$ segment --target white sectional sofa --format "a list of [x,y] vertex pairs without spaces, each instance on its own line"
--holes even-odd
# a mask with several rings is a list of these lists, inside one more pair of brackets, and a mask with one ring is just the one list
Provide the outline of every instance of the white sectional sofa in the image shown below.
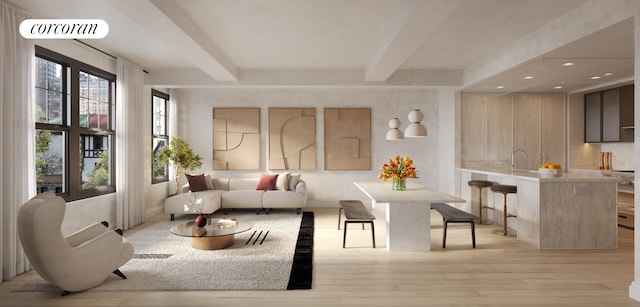
[[307,196],[307,190],[306,183],[302,180],[298,180],[286,189],[274,190],[255,190],[261,178],[211,178],[213,189],[189,193],[189,184],[185,184],[182,188],[181,193],[167,198],[164,203],[164,211],[170,215],[172,221],[176,214],[192,214],[195,212],[185,212],[184,207],[195,194],[202,199],[202,214],[210,214],[222,208],[227,215],[228,209],[236,208],[255,209],[257,214],[263,210],[268,214],[271,209],[278,208],[285,208],[296,209],[297,214],[306,206]]

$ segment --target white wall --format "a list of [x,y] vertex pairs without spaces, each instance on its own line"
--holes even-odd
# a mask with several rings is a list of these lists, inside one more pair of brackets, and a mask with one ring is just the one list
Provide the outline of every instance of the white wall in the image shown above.
[[[302,178],[308,183],[309,197],[308,206],[316,207],[329,206],[336,206],[339,199],[366,199],[362,193],[354,186],[353,181],[376,181],[379,167],[389,158],[396,155],[409,156],[415,161],[420,177],[415,182],[436,189],[440,188],[439,146],[442,141],[439,137],[439,126],[440,90],[436,89],[343,88],[210,88],[206,89],[180,89],[172,92],[178,102],[179,120],[178,135],[188,141],[197,153],[204,157],[201,171],[210,172],[219,177],[254,177],[269,171],[267,167],[268,139],[268,107],[315,107],[317,114],[316,125],[318,170],[304,170]],[[226,171],[212,170],[212,109],[225,107],[259,107],[261,111],[261,169],[254,171]],[[370,107],[372,111],[372,169],[368,171],[324,171],[324,107]],[[425,115],[423,123],[427,127],[429,135],[426,139],[406,139],[402,141],[386,141],[385,136],[390,118],[397,117],[402,121],[402,129],[408,125],[407,114],[415,108],[422,110]],[[453,147],[453,137],[449,146]],[[453,190],[452,178],[450,184]]]

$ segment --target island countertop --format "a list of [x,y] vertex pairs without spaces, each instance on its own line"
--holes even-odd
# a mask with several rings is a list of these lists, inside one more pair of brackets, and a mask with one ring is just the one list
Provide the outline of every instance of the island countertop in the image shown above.
[[598,175],[582,173],[564,173],[555,176],[549,175],[540,175],[537,170],[517,170],[513,172],[508,169],[500,168],[492,168],[470,169],[461,168],[460,170],[479,174],[503,176],[511,176],[519,179],[545,182],[548,181],[590,181],[590,182],[599,180],[607,182],[612,181],[618,182],[620,178],[613,176]]

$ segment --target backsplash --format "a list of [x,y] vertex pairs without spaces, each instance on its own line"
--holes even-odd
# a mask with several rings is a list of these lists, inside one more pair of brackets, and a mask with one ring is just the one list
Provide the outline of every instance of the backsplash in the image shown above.
[[634,170],[634,143],[601,143],[601,152],[612,152],[612,164],[611,169],[616,170]]

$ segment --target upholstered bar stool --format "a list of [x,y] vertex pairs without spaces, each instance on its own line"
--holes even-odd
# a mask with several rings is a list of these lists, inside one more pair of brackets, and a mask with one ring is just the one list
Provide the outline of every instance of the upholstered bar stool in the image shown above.
[[507,218],[510,217],[517,217],[516,215],[508,214],[507,211],[507,195],[517,193],[517,186],[511,185],[495,185],[491,186],[491,191],[498,193],[502,193],[504,197],[503,218],[503,235],[507,237]]
[[483,216],[483,208],[492,209],[494,209],[487,206],[483,206],[483,196],[482,198],[483,190],[484,188],[493,186],[493,182],[489,181],[481,180],[471,180],[467,182],[470,187],[475,187],[479,189],[479,220],[478,224],[482,224],[484,223]]

